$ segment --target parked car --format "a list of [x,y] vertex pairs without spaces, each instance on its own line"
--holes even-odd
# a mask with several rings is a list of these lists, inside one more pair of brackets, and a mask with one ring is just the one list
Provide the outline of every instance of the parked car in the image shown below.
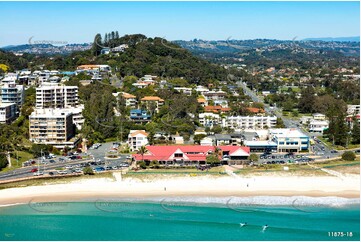
[[37,172],[39,170],[36,168],[34,168],[30,171],[33,172]]
[[59,173],[57,174],[67,174],[67,172],[63,170],[61,170],[57,172]]
[[331,150],[331,153],[338,153],[338,151],[336,150]]
[[45,174],[41,172],[40,172],[36,172],[35,171],[34,176],[40,176]]
[[49,172],[48,174],[51,176],[55,175],[55,172]]

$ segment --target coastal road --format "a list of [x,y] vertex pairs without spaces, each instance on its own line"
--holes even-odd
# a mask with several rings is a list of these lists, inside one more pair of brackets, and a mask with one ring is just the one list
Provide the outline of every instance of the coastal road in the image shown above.
[[[271,115],[276,115],[277,117],[282,119],[286,128],[296,128],[300,129],[301,125],[299,121],[294,120],[287,118],[282,115],[282,110],[276,107],[270,107],[270,105],[264,103],[264,101],[263,97],[260,97],[254,92],[249,88],[247,86],[245,82],[239,81],[238,80],[237,85],[243,89],[244,93],[250,97],[251,97],[252,101],[255,102],[259,102],[264,104],[266,113],[270,114]],[[335,153],[331,153],[331,149],[329,149],[321,140],[321,143],[315,143],[315,145],[311,146],[311,150],[315,153],[319,152],[323,153],[321,158],[323,159],[330,158],[338,156],[344,152]],[[316,135],[311,133],[310,133],[303,129],[301,131],[310,137],[312,137]]]

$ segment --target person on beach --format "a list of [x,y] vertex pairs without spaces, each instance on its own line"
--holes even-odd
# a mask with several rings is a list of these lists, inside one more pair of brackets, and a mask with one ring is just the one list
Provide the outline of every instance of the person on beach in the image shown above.
[[164,191],[166,191],[166,187],[164,187]]

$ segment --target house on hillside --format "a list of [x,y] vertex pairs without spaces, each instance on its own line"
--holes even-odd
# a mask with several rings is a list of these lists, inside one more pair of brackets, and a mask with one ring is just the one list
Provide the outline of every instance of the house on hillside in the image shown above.
[[135,151],[139,150],[140,147],[148,145],[148,133],[143,130],[130,130],[130,132],[128,136],[128,142],[127,142],[129,146],[131,151]]

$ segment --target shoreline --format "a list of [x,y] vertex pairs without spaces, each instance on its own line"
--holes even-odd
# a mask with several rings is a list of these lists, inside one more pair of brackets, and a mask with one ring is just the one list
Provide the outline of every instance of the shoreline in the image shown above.
[[179,197],[244,197],[267,196],[279,196],[290,197],[294,196],[323,197],[360,198],[360,177],[356,176],[348,177],[342,179],[335,177],[299,177],[289,176],[285,177],[269,176],[258,176],[249,178],[243,177],[224,177],[220,178],[206,177],[176,177],[165,179],[157,179],[141,181],[130,178],[123,179],[119,178],[119,174],[113,174],[116,179],[104,178],[100,178],[86,179],[69,183],[12,188],[0,190],[0,206],[19,203],[28,203],[32,201],[41,202],[79,202],[89,200],[119,198],[131,198],[142,199],[162,197],[170,198]]

